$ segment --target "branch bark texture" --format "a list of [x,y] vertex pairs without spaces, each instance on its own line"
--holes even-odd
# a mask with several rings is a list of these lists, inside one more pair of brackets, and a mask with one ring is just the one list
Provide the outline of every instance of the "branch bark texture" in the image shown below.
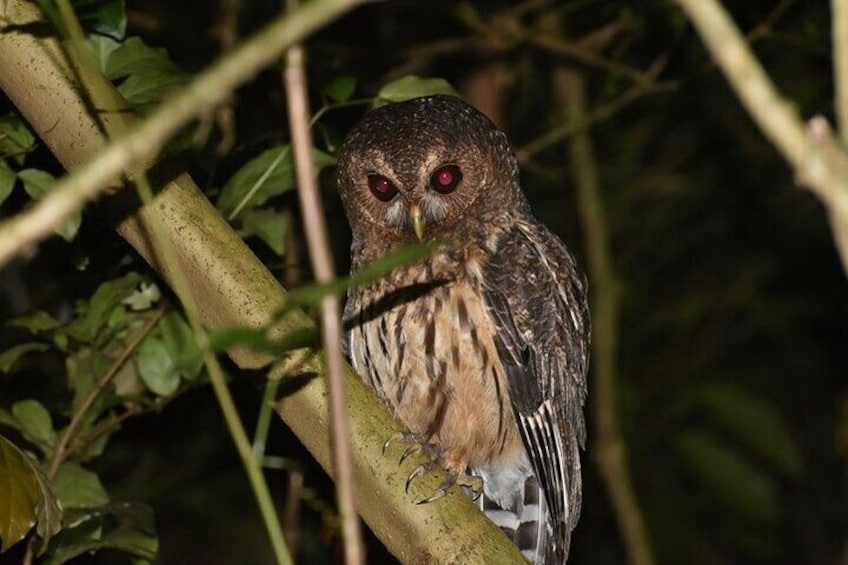
[[[519,563],[523,557],[503,533],[480,513],[470,499],[456,490],[437,503],[418,506],[413,503],[437,487],[441,479],[436,474],[424,477],[405,495],[404,478],[422,459],[413,457],[401,467],[381,453],[383,441],[399,427],[350,368],[345,367],[346,404],[350,417],[353,474],[359,512],[390,551],[405,563]],[[84,199],[101,191],[108,182],[129,171],[158,150],[163,133],[146,122],[128,136],[100,151],[105,142],[96,118],[90,114],[58,43],[43,33],[33,33],[45,25],[33,3],[22,0],[0,0],[0,10],[5,18],[0,23],[0,86],[65,168],[79,167],[84,176],[72,175],[75,191],[66,203],[72,210],[82,206]],[[239,325],[264,326],[285,301],[283,289],[203,196],[188,174],[172,175],[152,203],[118,225],[118,232],[169,282],[174,275],[163,268],[159,250],[152,246],[144,226],[155,214],[164,237],[170,239],[176,261],[187,280],[203,325],[211,330]],[[279,414],[324,468],[332,475],[327,396],[323,377],[326,369],[319,355],[312,355],[300,368],[300,379],[289,381],[291,392],[276,406]],[[241,368],[265,367],[271,359],[242,348],[229,354]],[[283,45],[300,38],[319,25],[314,19],[293,21],[280,40]],[[132,119],[126,104],[114,90],[112,105],[101,112],[101,121]],[[276,331],[287,333],[313,324],[303,313],[294,312],[281,321]],[[203,97],[205,103],[224,98],[234,84],[215,83]],[[320,7],[349,5],[344,2],[313,0],[308,4],[314,15]],[[49,234],[62,214],[39,219]],[[96,173],[108,167],[109,174]]]

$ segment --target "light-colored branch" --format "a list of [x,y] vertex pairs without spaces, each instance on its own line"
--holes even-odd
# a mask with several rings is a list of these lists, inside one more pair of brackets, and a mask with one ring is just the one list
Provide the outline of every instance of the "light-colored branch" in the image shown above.
[[[203,73],[132,131],[104,149],[97,158],[80,166],[29,211],[0,224],[0,266],[4,265],[16,254],[30,250],[33,245],[51,234],[54,226],[59,225],[88,201],[109,187],[118,185],[122,174],[130,174],[144,164],[153,160],[171,137],[192,120],[207,114],[224,101],[237,86],[277,60],[283,50],[357,4],[359,0],[313,0],[288,16],[281,16]],[[6,0],[4,6],[8,19],[14,19],[21,2]],[[23,40],[30,32],[5,26],[4,33]],[[15,72],[28,72],[23,67]]]
[[[620,284],[615,271],[598,174],[598,166],[588,129],[583,129],[575,134],[568,147],[571,167],[574,172],[579,211],[588,253],[589,277],[592,289],[592,362],[594,366],[592,384],[595,441],[593,448],[598,466],[627,549],[628,561],[633,565],[651,565],[654,561],[650,540],[642,513],[638,503],[632,482],[626,445],[621,433],[618,418],[616,363],[618,350],[618,328]],[[569,123],[581,123],[588,112],[583,77],[576,72],[560,66],[554,73],[554,83],[558,99],[566,105],[565,113]]]
[[[434,504],[418,505],[413,503],[436,488],[442,479],[436,473],[422,477],[406,495],[403,480],[422,459],[412,457],[401,466],[381,453],[384,440],[399,429],[398,425],[360,380],[348,367],[344,370],[353,458],[352,463],[359,512],[387,548],[404,563],[492,563],[521,562],[521,554],[499,529],[480,513],[471,499],[455,491]],[[142,208],[118,226],[118,232],[169,282],[172,277],[141,225],[157,215],[163,235],[170,240],[197,304],[200,321],[210,330],[236,326],[263,327],[285,303],[282,288],[186,175],[178,174],[159,191],[153,204]],[[38,10],[27,0],[1,0],[0,13],[7,20],[0,20],[0,86],[65,168],[72,167],[92,157],[104,143],[99,127],[78,95],[80,91],[55,40],[22,31],[37,28]],[[282,383],[289,393],[277,404],[277,412],[326,471],[333,474],[329,444],[328,406],[324,364],[319,356],[307,355],[308,360],[301,365],[298,373]],[[228,353],[240,368],[257,368],[267,365],[271,358],[240,347]],[[274,332],[281,335],[309,327],[312,321],[296,310],[280,321]],[[103,115],[106,121],[122,119],[129,114],[125,102],[113,91],[114,103]],[[310,5],[321,4],[320,0],[311,0]]]
[[[739,30],[718,0],[676,0],[691,21],[745,108],[764,133],[795,171],[798,182],[809,188],[827,208],[836,245],[839,251],[844,269],[848,274],[848,156],[834,139],[824,119],[815,117],[806,127],[791,103],[780,96],[770,79],[752,53]],[[843,76],[834,81],[838,84],[847,79]]]
[[[361,530],[355,504],[351,448],[344,383],[344,362],[341,347],[342,334],[340,300],[331,294],[321,302],[321,333],[326,366],[326,377],[329,394],[329,411],[334,473],[336,478],[337,500],[341,521],[346,565],[360,565],[365,562]],[[336,278],[333,259],[312,154],[312,139],[310,127],[310,115],[304,65],[304,49],[299,43],[287,51],[284,81],[287,98],[289,123],[299,199],[310,259],[318,283],[329,283]],[[296,5],[296,1],[290,0],[289,5]]]
[[832,27],[835,95],[836,123],[844,147],[848,147],[848,0],[831,0],[832,12]]

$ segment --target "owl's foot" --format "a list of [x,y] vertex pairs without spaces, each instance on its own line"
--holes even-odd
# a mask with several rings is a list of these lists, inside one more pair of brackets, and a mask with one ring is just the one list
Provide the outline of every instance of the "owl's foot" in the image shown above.
[[[429,503],[439,499],[446,495],[450,488],[455,485],[459,485],[468,491],[473,500],[477,500],[483,492],[483,480],[479,477],[465,473],[458,473],[448,470],[447,476],[440,486],[435,489],[429,496],[417,502],[418,505]],[[411,474],[407,481],[407,489],[410,480],[414,478]]]
[[428,435],[405,431],[393,434],[383,443],[383,454],[393,443],[403,443],[410,444],[403,452],[399,459],[399,465],[412,455],[421,455],[428,457],[426,461],[412,470],[405,483],[405,492],[409,493],[409,488],[413,481],[429,472],[440,468],[445,470],[446,476],[441,485],[425,498],[416,503],[423,504],[435,501],[445,496],[452,486],[457,485],[461,486],[476,500],[483,491],[483,482],[481,478],[465,473],[467,466],[463,457],[444,448],[436,443],[430,443]]
[[[427,444],[427,435],[404,430],[406,431],[397,432],[393,434],[385,440],[382,447],[382,451],[384,455],[389,447],[393,444],[398,443],[412,444],[407,450]],[[402,457],[401,462],[408,456],[408,455]]]

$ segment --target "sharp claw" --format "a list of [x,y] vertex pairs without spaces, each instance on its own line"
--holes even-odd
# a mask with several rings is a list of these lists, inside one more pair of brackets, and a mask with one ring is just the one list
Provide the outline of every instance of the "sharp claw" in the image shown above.
[[417,502],[416,504],[419,505],[430,503],[443,497],[446,495],[452,485],[450,484],[444,484],[439,487],[428,497]]
[[427,463],[420,465],[413,470],[408,477],[405,484],[405,492],[408,494],[409,487],[413,480],[421,476],[426,473],[431,465]]
[[406,440],[407,436],[404,432],[396,432],[387,438],[383,444],[382,451],[384,456],[389,446],[394,443]]
[[398,464],[402,464],[410,455],[422,453],[423,447],[419,444],[414,444],[405,450],[400,457]]

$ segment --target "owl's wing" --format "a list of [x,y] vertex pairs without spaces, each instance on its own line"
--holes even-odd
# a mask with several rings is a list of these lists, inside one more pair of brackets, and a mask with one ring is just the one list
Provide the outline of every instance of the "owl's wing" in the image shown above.
[[506,372],[511,400],[523,443],[543,491],[549,519],[548,556],[563,563],[567,555],[571,532],[580,513],[581,489],[579,450],[585,442],[585,426],[582,410],[585,398],[590,332],[585,280],[565,246],[542,225],[519,222],[499,240],[496,253],[483,269],[484,295],[489,311],[498,326],[495,340],[501,362]]

